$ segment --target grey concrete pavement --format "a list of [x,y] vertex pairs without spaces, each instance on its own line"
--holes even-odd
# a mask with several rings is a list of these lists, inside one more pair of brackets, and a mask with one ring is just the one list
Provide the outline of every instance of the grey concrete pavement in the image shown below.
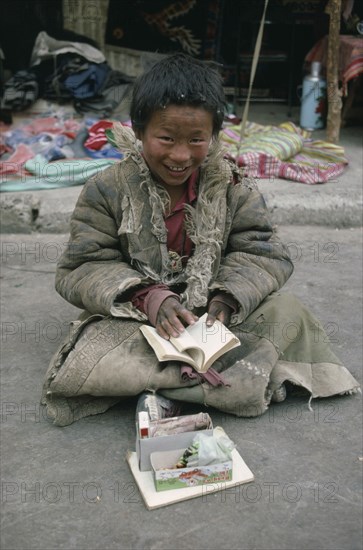
[[[34,234],[27,235],[3,234],[1,268],[2,390],[2,522],[1,547],[7,550],[30,549],[212,549],[268,550],[283,549],[356,550],[362,547],[362,502],[361,395],[313,400],[313,412],[307,408],[307,395],[292,391],[285,402],[273,405],[265,415],[255,419],[237,418],[208,409],[215,425],[221,425],[235,442],[239,451],[255,475],[255,481],[249,485],[147,512],[125,461],[125,453],[135,445],[134,415],[135,399],[129,399],[104,414],[82,420],[66,428],[57,428],[50,423],[39,403],[42,380],[49,361],[79,310],[66,303],[53,291],[55,264],[67,240],[66,234]],[[320,226],[294,226],[277,228],[295,260],[296,271],[284,289],[295,293],[323,322],[335,351],[360,382],[362,363],[362,236],[359,228],[337,230]]]

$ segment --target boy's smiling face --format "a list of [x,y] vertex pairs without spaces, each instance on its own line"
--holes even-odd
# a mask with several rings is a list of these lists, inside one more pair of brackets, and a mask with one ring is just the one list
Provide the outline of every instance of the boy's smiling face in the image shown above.
[[143,155],[153,175],[167,190],[172,192],[175,187],[182,186],[206,158],[213,133],[213,118],[211,113],[202,108],[183,105],[170,105],[165,108],[154,112],[144,131],[137,131],[136,135],[143,142]]

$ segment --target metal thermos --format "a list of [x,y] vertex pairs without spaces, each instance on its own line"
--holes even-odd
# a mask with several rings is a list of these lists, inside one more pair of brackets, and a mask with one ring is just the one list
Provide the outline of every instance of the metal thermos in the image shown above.
[[326,80],[320,76],[321,66],[321,62],[312,62],[311,67],[311,73],[305,76],[302,86],[300,118],[300,126],[305,129],[311,131],[317,129],[324,128],[325,124],[326,110]]

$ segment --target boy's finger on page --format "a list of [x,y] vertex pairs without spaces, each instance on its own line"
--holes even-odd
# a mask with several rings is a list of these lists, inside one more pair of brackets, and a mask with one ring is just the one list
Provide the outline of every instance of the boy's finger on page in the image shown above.
[[160,323],[158,324],[157,329],[160,335],[167,339],[171,336],[176,337],[178,337],[180,332],[184,330],[184,328],[180,322],[179,321],[180,328],[179,329],[174,325],[167,319],[165,319]]
[[188,310],[185,308],[183,308],[178,311],[178,313],[179,317],[189,325],[193,325],[198,319],[198,317]]
[[158,334],[163,338],[167,340],[169,340],[170,339],[169,334],[160,326],[162,325],[157,325],[156,328]]
[[213,315],[209,313],[206,320],[206,325],[208,326],[212,326],[214,323],[216,319],[217,318]]

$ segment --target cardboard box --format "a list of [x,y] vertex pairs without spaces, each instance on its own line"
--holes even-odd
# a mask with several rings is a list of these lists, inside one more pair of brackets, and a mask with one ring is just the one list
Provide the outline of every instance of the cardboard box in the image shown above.
[[128,451],[126,458],[133,476],[147,508],[151,510],[193,498],[204,496],[243,484],[252,482],[255,477],[236,449],[233,449],[231,454],[233,465],[233,479],[230,481],[212,483],[180,489],[171,490],[157,491],[155,487],[155,482],[153,470],[141,472],[139,468],[138,460],[136,452]]
[[218,483],[232,480],[232,476],[233,464],[232,460],[221,463],[205,466],[197,467],[175,468],[174,466],[183,454],[186,448],[171,451],[157,452],[152,453],[150,459],[153,472],[156,491],[162,491],[193,487],[201,485]]
[[208,428],[204,430],[193,431],[180,433],[174,435],[154,437],[144,438],[140,439],[138,426],[136,426],[136,450],[140,471],[145,471],[152,470],[150,455],[156,452],[169,451],[183,448],[184,450],[190,446],[196,434],[202,432],[210,436],[213,436],[213,426],[212,421],[209,415],[206,412],[205,415],[208,421]]

